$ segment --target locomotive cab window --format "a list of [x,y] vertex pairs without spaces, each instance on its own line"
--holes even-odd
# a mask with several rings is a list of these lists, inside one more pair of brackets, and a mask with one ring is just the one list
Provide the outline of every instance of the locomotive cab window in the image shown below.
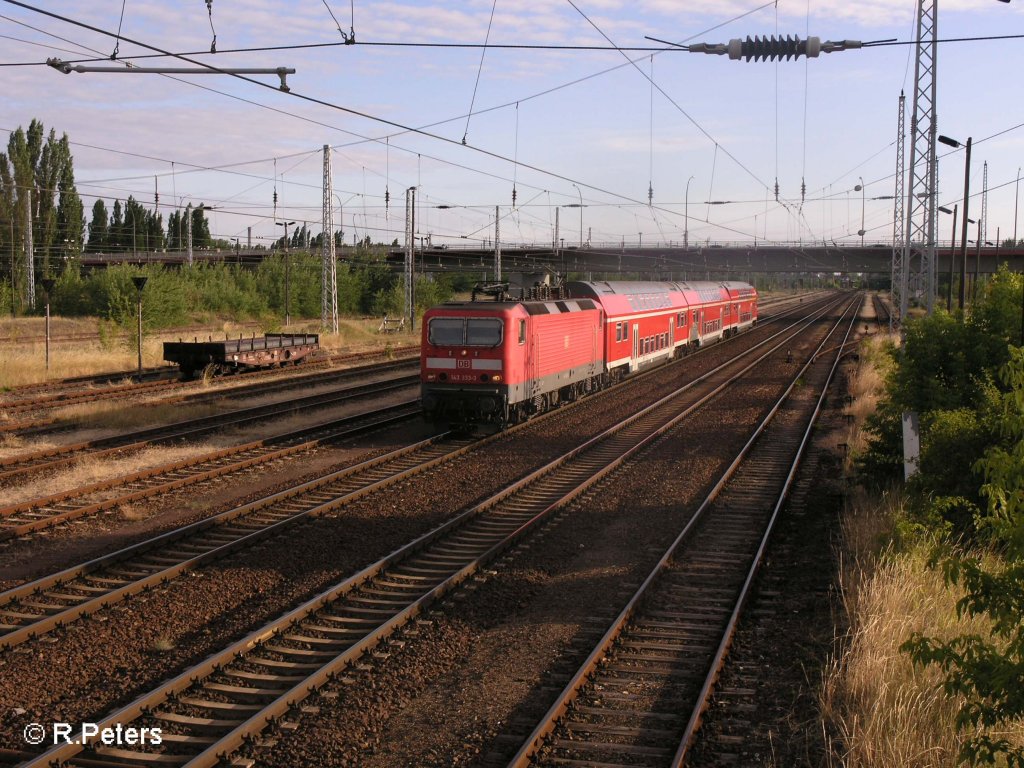
[[[492,347],[501,345],[503,335],[503,321],[499,319],[485,318],[432,318],[429,323],[428,336],[429,342],[436,346],[483,346]],[[525,325],[521,330],[525,342]]]
[[468,319],[466,329],[466,345],[471,346],[497,346],[501,344],[502,338],[503,323],[500,319]]
[[460,318],[432,318],[429,323],[428,336],[429,342],[436,346],[458,346],[464,344],[464,321]]

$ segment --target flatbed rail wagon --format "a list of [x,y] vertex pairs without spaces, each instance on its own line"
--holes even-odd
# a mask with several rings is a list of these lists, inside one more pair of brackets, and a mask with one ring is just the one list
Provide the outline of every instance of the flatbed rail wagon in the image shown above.
[[260,337],[244,338],[186,342],[164,342],[163,357],[165,361],[178,365],[183,378],[192,378],[197,372],[210,368],[213,373],[230,373],[245,369],[291,365],[301,362],[319,350],[319,334],[296,334],[270,333]]

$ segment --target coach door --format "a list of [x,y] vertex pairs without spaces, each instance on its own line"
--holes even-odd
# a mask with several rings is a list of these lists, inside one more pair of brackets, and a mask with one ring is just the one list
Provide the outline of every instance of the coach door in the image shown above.
[[540,388],[540,384],[538,376],[537,346],[532,327],[533,323],[532,317],[525,321],[520,321],[526,323],[525,353],[525,371],[524,394],[526,400],[534,397]]
[[633,324],[632,329],[633,352],[632,355],[635,365],[640,355],[639,324]]

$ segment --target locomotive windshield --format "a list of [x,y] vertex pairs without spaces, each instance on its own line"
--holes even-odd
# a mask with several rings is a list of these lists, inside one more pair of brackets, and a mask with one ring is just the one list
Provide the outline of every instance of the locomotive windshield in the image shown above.
[[456,346],[464,344],[464,320],[455,318],[435,318],[430,320],[428,338],[431,344],[438,346]]
[[484,318],[432,318],[429,323],[428,332],[428,339],[431,344],[437,346],[500,346],[503,336],[503,323],[500,319]]
[[467,345],[478,346],[498,346],[502,340],[503,321],[496,319],[469,319],[467,323],[466,340]]

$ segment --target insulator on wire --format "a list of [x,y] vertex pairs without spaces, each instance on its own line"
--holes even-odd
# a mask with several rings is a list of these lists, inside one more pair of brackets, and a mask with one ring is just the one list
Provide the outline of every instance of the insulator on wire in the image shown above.
[[278,200],[278,194],[275,187],[273,194],[273,203],[276,207]]
[[801,186],[801,202],[805,202],[806,190],[806,185],[804,179],[802,179]]
[[653,188],[652,184],[649,184],[648,196],[649,204],[650,205],[652,205],[653,199]]
[[516,186],[514,185],[513,184],[512,197],[512,207],[516,207],[517,193]]
[[779,184],[777,179],[776,177],[774,188],[775,199],[777,203],[779,200]]
[[385,199],[385,204],[386,212],[389,210],[390,196],[389,190],[390,189],[386,188],[384,199]]
[[745,40],[731,39],[728,44],[698,43],[682,47],[692,53],[703,53],[713,55],[728,55],[731,60],[776,60],[784,58],[788,60],[805,56],[809,58],[817,58],[821,52],[828,53],[863,48],[863,42],[852,40],[830,41],[821,42],[820,38],[812,36],[803,41],[797,36],[780,37],[770,36],[752,38],[748,35]]
[[812,58],[817,57],[821,49],[820,38],[812,37],[802,41],[798,36],[788,36],[784,38],[778,38],[774,36],[754,37],[747,36],[745,40],[731,39],[728,45],[728,54],[730,59],[735,60],[744,59],[748,61],[773,60],[797,58],[802,55]]

